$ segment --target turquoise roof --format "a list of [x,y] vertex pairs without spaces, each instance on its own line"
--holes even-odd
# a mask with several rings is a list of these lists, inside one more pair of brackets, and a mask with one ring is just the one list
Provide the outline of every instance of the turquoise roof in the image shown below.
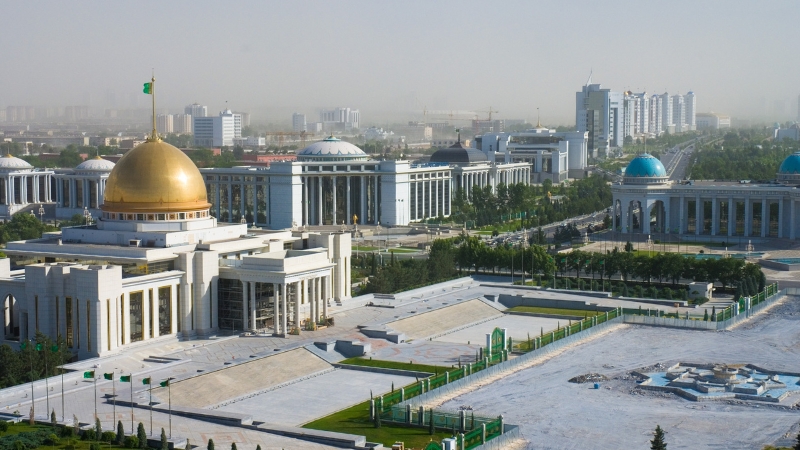
[[781,164],[779,170],[779,174],[796,174],[800,173],[800,152],[795,152],[787,157]]
[[637,156],[631,161],[625,170],[624,177],[667,177],[666,171],[662,163],[656,158],[649,154],[645,153]]

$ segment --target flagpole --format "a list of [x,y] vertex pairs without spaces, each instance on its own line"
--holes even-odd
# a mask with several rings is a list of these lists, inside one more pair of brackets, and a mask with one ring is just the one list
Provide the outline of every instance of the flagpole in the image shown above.
[[94,380],[94,389],[95,405],[95,409],[94,414],[96,420],[98,418],[97,409],[97,380],[96,375],[93,370],[92,376]]
[[62,403],[62,422],[65,422],[65,409],[64,388],[64,369],[62,364],[61,371],[61,395]]
[[149,399],[150,419],[150,436],[153,436],[153,432],[152,411],[152,380],[148,380],[150,381],[149,386]]
[[155,99],[155,79],[153,74],[151,81],[152,111],[152,126],[153,124],[152,137],[153,141],[159,140],[158,139],[156,124],[156,120]]
[[131,433],[133,436],[134,432],[134,416],[133,395],[133,385],[132,372],[129,376],[130,382],[130,392],[131,394],[130,399],[131,419]]
[[171,429],[171,385],[169,377],[168,380],[168,393],[169,421],[169,433],[170,439],[172,438]]
[[47,353],[46,349],[44,353],[45,357],[45,373],[46,395],[46,413],[49,417],[50,412],[49,399],[49,382],[48,384],[49,374],[47,360]]
[[33,372],[32,355],[33,354],[29,354],[29,358],[31,369],[31,375],[32,379],[31,384],[31,412],[34,416],[35,419],[35,408],[34,387],[34,381],[35,381]]
[[113,420],[116,420],[116,400],[115,383],[114,374],[112,370],[112,377],[111,375],[112,380],[112,384],[113,406],[113,411],[112,428],[113,428],[117,427]]

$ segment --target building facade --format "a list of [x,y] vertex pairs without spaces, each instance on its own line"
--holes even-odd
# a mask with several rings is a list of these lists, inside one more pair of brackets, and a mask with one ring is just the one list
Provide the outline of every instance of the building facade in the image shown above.
[[752,183],[748,181],[694,181],[683,183],[670,182],[661,162],[650,155],[640,155],[633,159],[625,171],[623,182],[612,184],[614,229],[625,233],[693,235],[717,236],[727,241],[732,238],[769,237],[796,239],[800,231],[800,194],[795,187],[800,180],[800,152],[788,156],[779,167],[776,181],[769,183]]
[[52,202],[54,190],[53,177],[54,171],[47,169],[36,169],[24,160],[8,154],[0,158],[0,218],[7,220],[17,213],[26,212],[32,212],[36,215],[41,204]]
[[32,339],[37,331],[52,337],[63,336],[69,349],[80,359],[108,355],[133,346],[188,337],[252,331],[280,336],[314,329],[316,323],[326,323],[329,302],[342,302],[350,297],[350,235],[346,233],[309,233],[295,230],[269,231],[248,228],[246,224],[219,224],[211,214],[204,179],[196,167],[180,150],[153,137],[124,155],[106,178],[101,212],[94,223],[50,233],[39,239],[7,243],[7,258],[0,260],[0,294],[3,304],[3,339],[11,343]]
[[595,157],[602,156],[608,156],[609,150],[613,148],[622,148],[624,137],[624,98],[622,93],[612,91],[608,89],[602,89],[600,84],[591,84],[591,78],[580,92],[576,92],[576,120],[577,132],[588,132],[588,150],[591,156]]

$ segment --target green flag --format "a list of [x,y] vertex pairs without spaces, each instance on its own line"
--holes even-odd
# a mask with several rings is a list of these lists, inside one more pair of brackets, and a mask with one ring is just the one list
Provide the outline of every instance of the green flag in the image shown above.
[[28,343],[27,342],[24,342],[20,343],[20,348],[21,350],[25,350],[27,347]]
[[161,387],[165,387],[169,386],[170,382],[170,380],[168,379],[161,382],[160,381],[160,385]]
[[154,83],[148,82],[143,84],[143,93],[152,95],[152,84]]
[[121,382],[131,382],[131,376],[121,376],[120,379]]
[[151,378],[149,377],[142,379],[142,383],[145,385],[147,385],[151,384]]
[[109,380],[113,380],[113,373],[104,373],[104,379]]
[[39,343],[38,342],[35,346],[35,350],[38,351],[44,350],[43,349],[43,345]]
[[86,379],[92,379],[94,378],[95,372],[93,371],[86,371],[85,373],[84,371],[83,378]]
[[59,349],[58,345],[55,345],[51,346],[51,351],[55,353],[56,353],[60,350]]

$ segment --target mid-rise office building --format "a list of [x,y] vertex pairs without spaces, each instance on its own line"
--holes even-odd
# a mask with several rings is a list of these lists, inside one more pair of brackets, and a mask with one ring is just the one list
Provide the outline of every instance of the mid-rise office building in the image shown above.
[[308,131],[307,126],[306,114],[297,113],[293,113],[292,118],[292,126],[294,132],[304,132]]
[[698,113],[696,116],[696,129],[715,129],[730,128],[731,124],[730,116],[711,113]]
[[192,125],[192,116],[188,114],[173,114],[173,120],[174,132],[180,134],[190,134],[193,132]]
[[232,113],[229,109],[221,112],[218,116],[206,117],[193,117],[194,142],[195,146],[206,147],[221,147],[225,146],[232,147],[234,138],[241,138],[241,115]]
[[685,113],[685,124],[688,129],[684,131],[691,131],[696,130],[696,99],[695,95],[693,91],[689,91],[685,97],[684,95]]
[[664,132],[674,132],[673,107],[673,103],[672,98],[666,91],[664,94],[660,95],[662,107],[662,128]]
[[672,114],[674,129],[674,133],[681,133],[687,131],[686,124],[686,106],[685,101],[683,96],[679,95],[672,96],[672,100],[673,116]]

